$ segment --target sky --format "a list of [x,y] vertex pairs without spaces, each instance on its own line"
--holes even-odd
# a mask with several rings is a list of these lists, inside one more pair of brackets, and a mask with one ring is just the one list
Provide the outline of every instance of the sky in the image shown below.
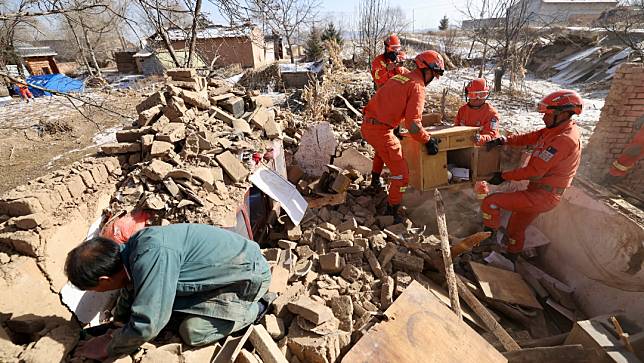
[[[464,17],[461,12],[465,7],[466,0],[389,0],[390,7],[400,7],[407,17],[410,24],[410,30],[424,30],[437,28],[441,18],[446,15],[449,18],[452,25],[457,25]],[[320,18],[324,20],[330,20],[339,24],[345,30],[351,29],[357,21],[357,13],[358,1],[344,0],[321,0]],[[217,22],[224,20],[218,16],[216,8],[209,2],[205,1],[203,10],[211,15],[210,17]]]

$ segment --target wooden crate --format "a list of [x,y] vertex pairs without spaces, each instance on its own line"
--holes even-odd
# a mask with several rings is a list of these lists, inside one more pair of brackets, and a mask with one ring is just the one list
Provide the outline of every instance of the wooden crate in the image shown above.
[[[439,187],[454,187],[465,184],[472,184],[476,181],[489,179],[494,171],[500,171],[500,149],[496,148],[489,152],[484,148],[476,147],[472,137],[478,132],[478,128],[463,126],[434,126],[425,128],[433,137],[440,140],[438,155],[428,155],[426,151],[425,146],[415,141],[409,134],[403,133],[402,150],[409,167],[410,180],[409,185],[421,191],[427,191]],[[450,184],[448,180],[448,164],[456,164],[457,166],[470,169],[470,181]]]

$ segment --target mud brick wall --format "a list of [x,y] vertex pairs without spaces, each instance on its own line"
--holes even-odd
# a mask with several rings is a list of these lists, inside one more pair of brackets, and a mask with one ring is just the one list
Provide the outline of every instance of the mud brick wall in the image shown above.
[[123,173],[117,157],[105,157],[103,158],[89,158],[74,164],[69,168],[46,175],[8,192],[0,197],[0,244],[4,244],[22,254],[35,257],[41,257],[45,255],[46,239],[42,232],[59,222],[60,217],[65,214],[65,208],[73,208],[80,203],[89,195],[95,193]]
[[[600,119],[583,153],[584,167],[583,173],[588,176],[594,181],[600,183],[614,161],[620,156],[624,149],[644,122],[644,64],[626,63],[619,67],[613,79],[609,93],[601,113]],[[644,191],[644,160],[640,160],[631,170],[629,174],[620,181],[619,185],[628,189],[636,195],[642,195]]]

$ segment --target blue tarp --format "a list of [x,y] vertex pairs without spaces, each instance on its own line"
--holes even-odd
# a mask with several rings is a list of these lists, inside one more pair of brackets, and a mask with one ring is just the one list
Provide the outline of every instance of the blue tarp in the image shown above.
[[[52,74],[48,75],[31,76],[27,78],[27,84],[34,85],[56,91],[65,93],[78,92],[84,92],[84,82],[66,76],[62,74]],[[32,87],[28,87],[34,97],[47,96],[51,96],[51,93],[39,90]],[[17,87],[14,86],[17,93],[18,91]]]

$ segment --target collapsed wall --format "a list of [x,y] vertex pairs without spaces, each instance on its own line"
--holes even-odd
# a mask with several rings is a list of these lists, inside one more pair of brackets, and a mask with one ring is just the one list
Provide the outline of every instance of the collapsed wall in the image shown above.
[[[582,155],[582,168],[581,173],[590,177],[593,181],[600,183],[607,174],[611,165],[622,153],[625,147],[632,139],[644,122],[644,64],[634,63],[625,63],[618,68],[613,79],[612,84],[598,123]],[[630,170],[629,174],[620,180],[619,185],[627,189],[636,196],[642,196],[644,192],[644,169],[641,161]]]

